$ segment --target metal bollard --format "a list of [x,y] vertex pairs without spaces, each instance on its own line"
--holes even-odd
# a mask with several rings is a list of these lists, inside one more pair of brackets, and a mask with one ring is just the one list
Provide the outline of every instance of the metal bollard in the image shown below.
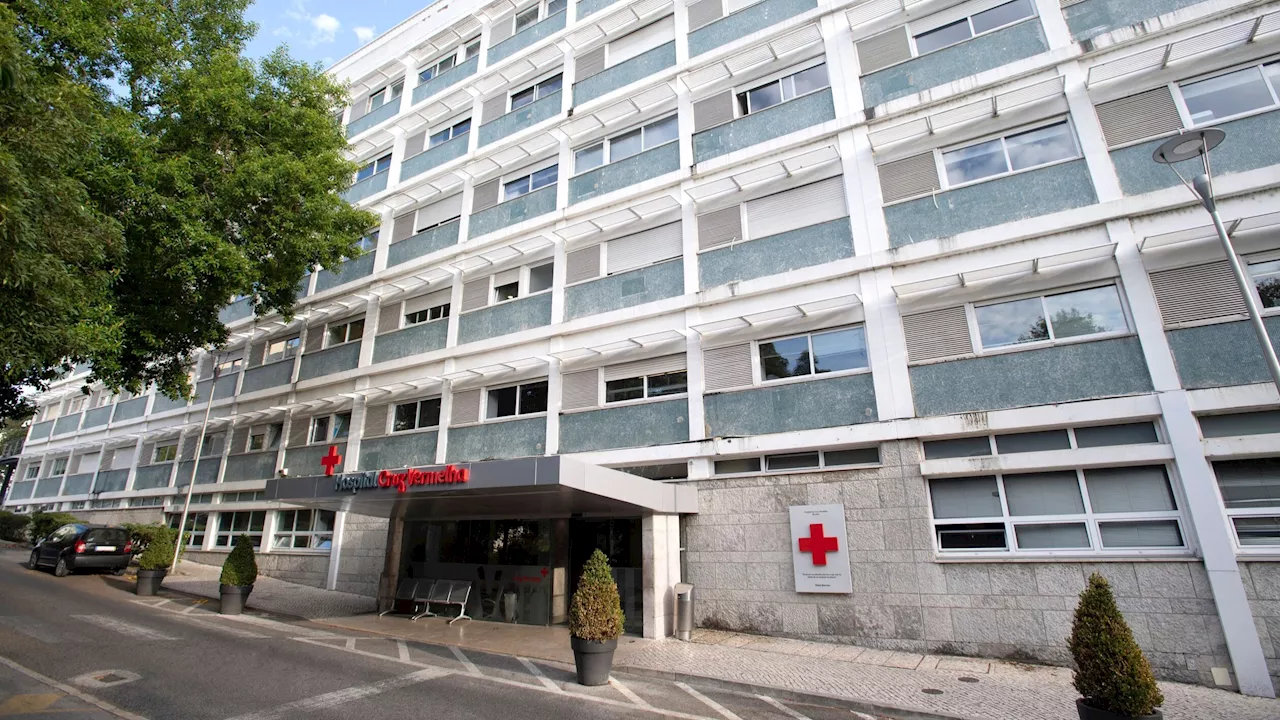
[[679,583],[675,585],[676,603],[676,629],[675,634],[678,640],[690,641],[693,628],[693,595],[694,585],[687,583]]

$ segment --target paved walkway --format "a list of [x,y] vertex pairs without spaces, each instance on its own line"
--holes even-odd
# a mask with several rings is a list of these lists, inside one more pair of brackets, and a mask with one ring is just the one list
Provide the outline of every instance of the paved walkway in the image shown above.
[[[247,605],[255,609],[310,619],[371,613],[377,608],[373,598],[290,583],[259,575]],[[168,575],[163,582],[165,588],[211,598],[219,597],[220,567],[182,561],[176,573]]]

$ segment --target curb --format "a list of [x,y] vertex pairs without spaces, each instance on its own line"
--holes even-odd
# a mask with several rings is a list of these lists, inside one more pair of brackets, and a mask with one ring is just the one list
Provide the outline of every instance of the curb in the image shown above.
[[798,691],[774,686],[734,681],[701,675],[682,673],[630,666],[614,666],[617,672],[675,682],[686,682],[732,692],[754,695],[763,694],[776,699],[808,704],[833,706],[860,713],[889,716],[896,720],[983,720],[972,716],[939,713],[916,708],[895,706],[831,694]]

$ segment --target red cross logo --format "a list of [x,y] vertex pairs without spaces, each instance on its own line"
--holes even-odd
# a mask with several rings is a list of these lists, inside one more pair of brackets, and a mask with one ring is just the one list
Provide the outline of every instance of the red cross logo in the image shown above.
[[325,469],[325,475],[330,476],[334,475],[335,467],[342,461],[343,457],[338,451],[337,445],[331,445],[328,450],[328,454],[322,457],[321,462]]
[[810,538],[799,538],[799,551],[812,553],[812,561],[815,566],[825,566],[827,562],[827,552],[835,553],[838,549],[838,540],[834,537],[823,537],[823,524],[815,523],[809,526]]

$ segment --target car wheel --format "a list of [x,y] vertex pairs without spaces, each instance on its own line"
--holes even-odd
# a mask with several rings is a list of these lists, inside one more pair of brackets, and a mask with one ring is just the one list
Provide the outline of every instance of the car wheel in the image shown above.
[[33,570],[38,569],[38,560],[39,554],[38,550],[33,550],[30,556],[28,563],[28,567]]
[[54,575],[57,577],[64,577],[68,575],[70,571],[65,558],[59,558],[54,570]]
[[115,576],[123,576],[126,570],[126,567],[122,566],[111,569],[111,574]]

